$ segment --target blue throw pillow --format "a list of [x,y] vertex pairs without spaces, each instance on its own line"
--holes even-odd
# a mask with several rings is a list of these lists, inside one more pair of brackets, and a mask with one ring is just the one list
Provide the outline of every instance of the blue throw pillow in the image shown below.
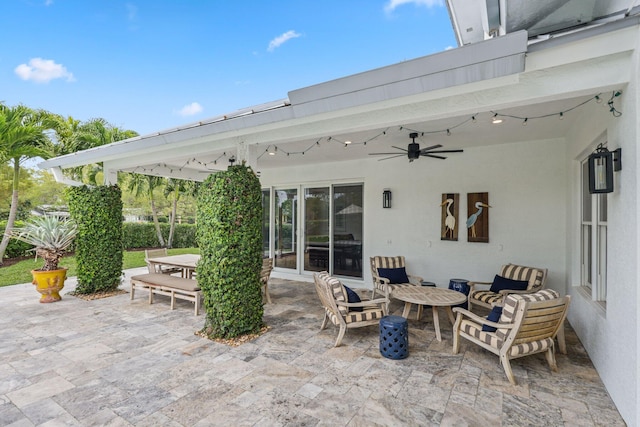
[[495,293],[499,293],[499,291],[507,289],[510,290],[526,290],[528,286],[529,282],[525,281],[515,280],[502,277],[503,276],[496,275],[491,286],[490,291]]
[[378,268],[378,274],[380,277],[389,279],[390,284],[394,284],[409,283],[408,277],[406,273],[405,266],[400,268]]
[[[348,298],[347,302],[350,303],[357,303],[361,302],[361,300],[357,293],[348,287],[343,285],[344,288],[347,294],[347,298]],[[361,312],[363,311],[363,307],[349,307],[349,311]]]
[[[498,323],[499,321],[502,313],[503,307],[499,306],[494,306],[492,310],[487,317],[487,320]],[[492,326],[484,325],[483,324],[482,331],[487,332],[494,332],[498,329]]]

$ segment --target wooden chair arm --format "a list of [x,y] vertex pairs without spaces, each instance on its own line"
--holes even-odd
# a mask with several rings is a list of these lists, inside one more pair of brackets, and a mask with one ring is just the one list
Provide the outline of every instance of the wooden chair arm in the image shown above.
[[451,310],[457,314],[456,320],[456,324],[458,324],[460,319],[464,316],[480,324],[502,329],[512,329],[515,325],[508,323],[499,323],[493,322],[488,320],[484,317],[479,316],[465,309],[459,307],[455,307]]
[[500,290],[499,293],[501,295],[506,296],[510,294],[528,294],[537,292],[534,290],[518,290],[506,289],[502,289],[504,290]]
[[407,275],[408,278],[410,283],[420,285],[423,280],[423,278],[419,276],[413,275]]
[[373,279],[374,283],[384,284],[386,285],[390,284],[390,280],[388,278],[384,278],[376,275],[373,275]]
[[352,307],[360,307],[365,308],[369,306],[377,306],[381,304],[385,304],[389,301],[385,298],[377,298],[379,299],[360,301],[362,302],[356,303],[351,303],[339,301],[335,301],[337,306]]
[[470,293],[475,290],[475,287],[476,285],[489,286],[493,283],[491,282],[472,281],[470,281],[466,284],[470,287]]

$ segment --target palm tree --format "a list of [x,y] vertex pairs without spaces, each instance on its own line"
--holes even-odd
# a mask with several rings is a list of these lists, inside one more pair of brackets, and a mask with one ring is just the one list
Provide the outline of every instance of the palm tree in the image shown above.
[[3,238],[0,244],[0,264],[1,266],[14,224],[18,207],[18,186],[20,175],[20,164],[26,160],[38,157],[46,159],[52,155],[53,145],[46,132],[53,127],[52,121],[54,116],[44,110],[34,110],[22,105],[10,107],[0,103],[0,161],[12,163],[13,170],[11,207]]
[[170,225],[169,236],[167,242],[167,247],[172,248],[174,234],[177,215],[177,204],[181,196],[195,196],[199,187],[200,182],[181,180],[179,179],[169,178],[164,189],[164,194],[166,198],[171,198],[171,206]]
[[132,173],[127,185],[127,189],[132,192],[136,197],[146,193],[149,196],[151,205],[152,216],[158,240],[161,247],[165,247],[165,242],[160,227],[155,203],[154,192],[155,189],[165,185],[166,181],[165,178],[154,176]]
[[[65,118],[59,117],[55,129],[58,142],[55,155],[62,155],[108,144],[114,142],[134,137],[139,134],[132,130],[125,130],[109,124],[105,119],[99,118],[92,119],[86,122],[81,122],[71,117]],[[102,172],[102,165],[98,164],[94,164],[81,167],[71,168],[69,172],[70,178],[92,185],[98,185],[97,175]]]

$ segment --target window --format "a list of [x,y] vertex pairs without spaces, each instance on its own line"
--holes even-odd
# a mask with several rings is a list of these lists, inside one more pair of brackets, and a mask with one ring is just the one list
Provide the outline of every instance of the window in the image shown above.
[[607,247],[607,194],[589,194],[589,187],[588,162],[585,158],[581,166],[581,281],[581,285],[586,288],[591,295],[593,300],[602,302],[606,301]]

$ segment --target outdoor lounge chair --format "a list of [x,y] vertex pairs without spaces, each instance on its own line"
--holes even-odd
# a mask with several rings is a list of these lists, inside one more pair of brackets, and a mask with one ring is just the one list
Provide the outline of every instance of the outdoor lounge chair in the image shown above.
[[[548,289],[531,294],[520,295],[513,294],[506,297],[499,322],[492,322],[460,307],[452,309],[457,315],[453,330],[453,353],[458,354],[460,346],[460,338],[464,338],[499,356],[500,361],[511,384],[515,385],[516,381],[511,368],[510,360],[538,353],[545,352],[546,359],[552,371],[557,371],[555,356],[554,339],[563,326],[570,300],[570,296],[560,297],[556,291]],[[483,324],[497,329],[493,332],[484,328]]]
[[[502,266],[499,276],[511,280],[523,281],[527,282],[525,290],[504,289],[494,293],[491,289],[476,289],[476,285],[492,285],[492,282],[468,282],[470,289],[468,300],[468,307],[471,312],[473,305],[484,307],[490,310],[496,305],[502,306],[506,297],[511,294],[529,294],[534,293],[543,289],[545,285],[548,271],[540,268],[523,266],[512,264],[507,264]],[[558,348],[561,353],[566,354],[567,352],[565,341],[564,328],[562,327],[558,333],[557,337],[558,343]]]
[[396,288],[401,286],[420,285],[422,281],[422,277],[407,274],[406,269],[405,256],[399,256],[390,257],[386,256],[375,256],[370,258],[370,264],[373,283],[372,300],[378,294],[382,295],[388,300],[392,291]]
[[521,294],[534,293],[544,288],[545,283],[547,276],[547,269],[523,266],[512,264],[503,265],[498,276],[509,281],[517,281],[526,282],[526,289],[521,290],[511,289],[503,289],[496,292],[490,289],[477,289],[477,285],[492,285],[492,282],[487,282],[469,281],[470,290],[468,298],[468,306],[471,311],[473,305],[484,307],[491,310],[494,305],[502,305],[506,296],[510,294]]
[[326,272],[314,273],[314,280],[317,293],[325,312],[321,327],[321,331],[325,329],[329,321],[340,328],[334,347],[340,346],[343,338],[347,329],[375,325],[379,324],[380,319],[387,313],[387,309],[388,299],[386,298],[350,303],[346,289],[339,280],[331,276]]
[[273,258],[263,258],[262,268],[260,274],[260,281],[267,303],[271,304],[271,299],[268,290],[268,281],[270,277],[271,272],[273,268]]

